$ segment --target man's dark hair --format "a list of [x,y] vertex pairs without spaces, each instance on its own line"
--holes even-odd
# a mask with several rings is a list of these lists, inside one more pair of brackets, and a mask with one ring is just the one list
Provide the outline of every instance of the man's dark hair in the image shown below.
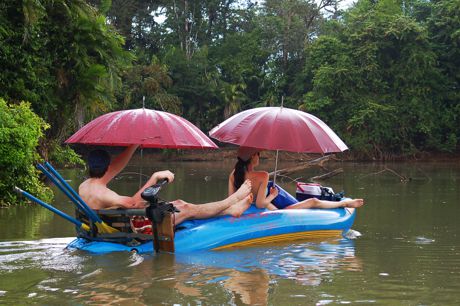
[[94,150],[89,153],[88,160],[89,176],[92,178],[101,178],[106,172],[110,164],[111,159],[110,156],[108,152],[104,150]]

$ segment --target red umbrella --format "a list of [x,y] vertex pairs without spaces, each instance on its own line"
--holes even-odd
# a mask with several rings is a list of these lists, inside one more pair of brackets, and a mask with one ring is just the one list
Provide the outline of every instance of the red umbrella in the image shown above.
[[182,117],[166,112],[142,108],[140,109],[126,110],[109,113],[101,116],[88,123],[68,139],[67,138],[66,143],[75,143],[95,145],[120,146],[128,146],[133,144],[137,144],[144,148],[165,148],[186,149],[219,148],[207,136],[191,123]]
[[294,152],[315,153],[324,153],[341,152],[348,149],[344,142],[322,121],[313,115],[297,110],[284,107],[260,107],[241,112],[229,118],[211,130],[208,134],[217,140],[242,146],[251,147],[269,150],[281,150]]
[[276,179],[276,173],[279,150],[295,152],[314,153],[324,153],[341,152],[348,149],[344,142],[322,121],[313,115],[297,110],[284,107],[261,107],[244,111],[234,115],[212,129],[209,133],[210,136],[220,141],[235,144],[241,146],[277,151],[276,157],[274,182]]

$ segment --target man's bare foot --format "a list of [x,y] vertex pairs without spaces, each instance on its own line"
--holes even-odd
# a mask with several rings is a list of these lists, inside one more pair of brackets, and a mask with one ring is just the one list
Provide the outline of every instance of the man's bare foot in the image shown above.
[[248,179],[244,181],[244,182],[236,192],[232,194],[229,198],[235,201],[235,202],[239,201],[243,199],[251,193],[251,187],[252,189],[251,181]]
[[345,200],[343,204],[344,204],[344,207],[357,208],[362,206],[363,204],[364,206],[364,200],[362,199],[352,199],[350,200]]
[[237,218],[241,216],[249,207],[253,200],[253,196],[251,192],[249,195],[248,195],[243,199],[231,206],[225,211],[232,216]]

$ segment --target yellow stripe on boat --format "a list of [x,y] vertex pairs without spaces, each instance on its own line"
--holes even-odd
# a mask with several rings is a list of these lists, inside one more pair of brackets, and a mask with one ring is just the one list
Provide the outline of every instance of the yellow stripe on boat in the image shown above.
[[265,244],[269,243],[289,241],[306,239],[317,238],[323,238],[340,236],[342,234],[342,230],[321,230],[317,231],[313,231],[299,232],[269,236],[247,240],[218,247],[212,250],[218,250],[227,248],[238,247],[242,247],[260,244]]

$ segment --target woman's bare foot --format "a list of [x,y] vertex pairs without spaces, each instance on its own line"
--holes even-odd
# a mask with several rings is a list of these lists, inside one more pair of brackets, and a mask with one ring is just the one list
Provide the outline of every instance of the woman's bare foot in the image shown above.
[[249,195],[248,195],[243,199],[231,206],[226,210],[226,213],[230,214],[232,216],[237,218],[241,216],[249,207],[253,200],[253,196],[251,192]]
[[357,208],[362,206],[363,204],[364,206],[364,200],[362,199],[350,199],[352,200],[347,200],[343,201],[344,207]]
[[244,199],[247,196],[251,193],[251,187],[252,189],[251,181],[248,179],[244,181],[244,182],[236,192],[231,195],[230,195],[229,199],[231,199],[237,202]]

